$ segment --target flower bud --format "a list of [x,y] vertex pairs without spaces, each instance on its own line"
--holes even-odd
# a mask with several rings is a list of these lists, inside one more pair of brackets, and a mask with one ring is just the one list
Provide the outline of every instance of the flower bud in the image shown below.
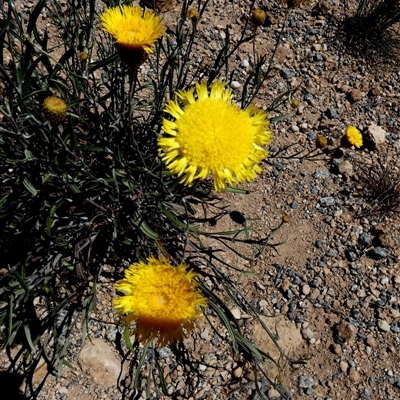
[[266,12],[260,9],[254,9],[251,16],[251,21],[256,27],[264,25],[267,16]]
[[58,97],[54,96],[50,96],[44,100],[42,108],[43,112],[52,125],[55,126],[61,123],[66,117],[67,109],[67,105],[64,100]]

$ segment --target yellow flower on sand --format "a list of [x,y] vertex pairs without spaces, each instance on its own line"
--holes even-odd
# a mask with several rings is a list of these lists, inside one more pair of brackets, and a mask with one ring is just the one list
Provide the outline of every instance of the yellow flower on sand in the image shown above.
[[362,134],[361,133],[356,127],[352,126],[347,126],[346,131],[345,137],[347,141],[350,145],[353,145],[358,148],[362,146],[363,142]]
[[115,288],[125,294],[114,301],[114,307],[120,315],[125,315],[124,323],[136,322],[136,327],[133,333],[137,335],[137,339],[143,343],[157,338],[157,346],[165,346],[176,341],[181,341],[193,329],[195,320],[201,316],[200,306],[207,306],[206,300],[197,288],[198,284],[194,279],[195,273],[187,270],[187,266],[183,264],[176,267],[172,266],[167,259],[163,258],[158,259],[151,256],[145,262],[141,261],[130,266],[125,272],[125,277],[116,283]]
[[117,48],[122,59],[130,65],[134,62],[138,63],[139,56],[143,57],[139,65],[147,59],[147,54],[152,52],[153,44],[165,33],[165,28],[159,16],[152,11],[147,9],[143,10],[140,6],[122,5],[107,10],[100,16],[103,30],[111,34],[115,40]]
[[163,131],[166,133],[159,138],[160,155],[170,172],[181,178],[180,183],[190,186],[197,179],[204,180],[211,174],[214,179],[214,187],[216,191],[221,191],[229,185],[252,180],[261,172],[260,162],[268,156],[268,151],[261,146],[271,144],[272,134],[269,128],[269,121],[265,112],[252,106],[244,110],[232,103],[233,94],[222,81],[215,81],[208,92],[206,82],[196,83],[196,90],[177,91],[175,100],[169,100],[164,111],[174,119],[163,119]]

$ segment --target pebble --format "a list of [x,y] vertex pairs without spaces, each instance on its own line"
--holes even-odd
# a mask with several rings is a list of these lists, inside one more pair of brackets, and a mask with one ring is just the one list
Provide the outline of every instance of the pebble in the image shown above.
[[325,207],[332,206],[335,204],[335,199],[333,197],[329,196],[330,197],[324,197],[320,199],[320,202],[321,206]]
[[357,384],[358,383],[362,380],[361,374],[354,368],[352,366],[349,371],[349,378],[352,382]]
[[385,332],[389,332],[390,331],[390,327],[389,323],[385,320],[381,319],[379,319],[377,323],[378,328],[383,331]]
[[299,376],[298,380],[298,384],[299,388],[308,389],[306,388],[311,388],[314,384],[314,380],[312,377],[308,376]]
[[276,399],[280,398],[280,394],[275,388],[271,387],[268,391],[268,398],[271,399]]
[[248,68],[249,66],[250,65],[248,60],[246,59],[245,59],[241,61],[240,66],[244,68]]
[[343,322],[337,326],[336,329],[337,335],[345,341],[349,343],[353,341],[355,338],[357,334],[357,328],[352,324],[348,322]]
[[230,86],[231,86],[232,89],[239,89],[241,86],[240,82],[236,81],[232,81]]
[[310,294],[311,289],[309,285],[307,284],[305,285],[303,285],[302,288],[302,293],[307,296],[309,294]]
[[387,257],[387,253],[380,247],[376,247],[373,249],[373,253],[376,257],[381,258],[385,258]]

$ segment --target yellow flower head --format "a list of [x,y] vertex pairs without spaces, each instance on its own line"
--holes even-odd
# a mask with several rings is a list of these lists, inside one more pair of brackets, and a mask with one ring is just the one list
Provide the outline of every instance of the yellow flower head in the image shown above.
[[54,96],[50,96],[45,99],[43,103],[42,108],[43,112],[47,118],[53,126],[60,124],[66,118],[68,106],[64,100],[58,97]]
[[254,9],[251,16],[251,21],[256,27],[264,25],[267,15],[265,11],[261,9]]
[[214,178],[214,187],[216,191],[224,190],[227,185],[253,180],[261,171],[260,162],[268,156],[268,152],[262,146],[270,144],[272,137],[266,112],[252,106],[244,110],[232,103],[233,93],[226,88],[224,82],[215,81],[208,92],[206,82],[196,83],[196,90],[178,91],[175,100],[169,100],[164,111],[172,116],[175,120],[163,119],[163,126],[164,135],[159,138],[160,155],[170,172],[181,178],[180,182],[189,186],[197,179],[205,179],[211,174]]
[[148,53],[151,53],[155,42],[164,34],[165,28],[160,19],[153,11],[147,9],[143,10],[140,6],[122,5],[106,10],[101,16],[101,21],[103,30],[111,34],[116,42],[121,58],[130,65],[137,66],[144,62]]
[[124,320],[125,324],[135,321],[136,325],[134,332],[140,342],[144,343],[157,338],[157,345],[162,347],[177,341],[181,341],[193,329],[195,320],[201,316],[200,306],[207,306],[206,300],[197,289],[198,284],[194,279],[195,273],[187,270],[187,266],[183,264],[176,267],[172,266],[166,258],[149,257],[146,262],[141,262],[131,265],[125,272],[125,278],[116,283],[115,288],[125,294],[114,301],[114,307],[120,315],[127,314]]
[[362,146],[363,142],[362,134],[361,133],[356,127],[352,126],[347,126],[346,131],[345,138],[350,145],[353,145],[358,148]]

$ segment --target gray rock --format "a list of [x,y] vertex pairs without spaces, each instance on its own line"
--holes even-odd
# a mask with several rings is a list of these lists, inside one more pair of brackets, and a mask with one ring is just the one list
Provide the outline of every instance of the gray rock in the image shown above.
[[364,232],[360,235],[359,240],[359,242],[364,245],[369,245],[371,242],[371,237],[368,233]]
[[375,247],[373,250],[373,255],[379,258],[383,258],[387,257],[387,253],[380,247]]
[[308,388],[312,388],[313,384],[314,386],[314,381],[312,377],[308,376],[299,376],[298,380],[298,384],[299,388],[307,389]]
[[325,207],[332,206],[335,204],[335,199],[333,197],[329,196],[330,197],[324,197],[320,199],[320,202],[321,206]]

